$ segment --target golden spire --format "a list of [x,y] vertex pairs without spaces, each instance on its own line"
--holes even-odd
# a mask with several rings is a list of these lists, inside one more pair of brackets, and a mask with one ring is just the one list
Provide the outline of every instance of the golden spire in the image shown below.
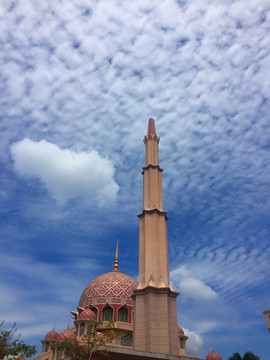
[[68,321],[68,328],[69,330],[70,322],[70,318]]
[[118,271],[118,241],[117,239],[116,252],[115,257],[114,270],[117,271]]
[[212,350],[214,353],[214,347],[212,343]]

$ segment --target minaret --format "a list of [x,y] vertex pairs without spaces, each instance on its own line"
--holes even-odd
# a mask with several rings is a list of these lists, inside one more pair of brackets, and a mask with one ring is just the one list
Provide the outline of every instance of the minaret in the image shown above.
[[143,212],[138,216],[140,220],[139,247],[139,284],[133,295],[135,313],[134,320],[134,349],[138,350],[176,355],[179,354],[178,336],[177,327],[177,317],[176,298],[179,294],[172,290],[169,280],[168,250],[167,237],[167,227],[166,223],[168,219],[163,209],[162,186],[162,170],[159,166],[158,146],[159,138],[156,134],[154,119],[149,119],[147,135],[144,137],[145,149],[145,166],[143,169]]

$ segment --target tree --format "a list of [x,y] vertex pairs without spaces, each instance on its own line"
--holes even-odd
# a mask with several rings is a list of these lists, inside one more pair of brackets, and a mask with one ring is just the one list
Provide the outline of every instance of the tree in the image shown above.
[[[100,346],[104,346],[115,338],[114,323],[111,321],[104,324],[101,320],[100,322],[94,323],[88,322],[86,328],[88,329],[87,334],[82,336],[80,340],[69,340],[69,339],[56,343],[56,347],[57,351],[60,351],[65,354],[65,356],[71,360],[91,360],[94,354]],[[108,356],[108,351],[104,350],[100,353],[105,356]]]
[[246,352],[243,357],[243,360],[260,360],[260,358],[252,353],[253,352]]
[[20,333],[16,338],[15,335],[17,330],[15,322],[10,330],[3,330],[2,327],[4,323],[4,320],[0,325],[0,359],[4,359],[5,357],[14,358],[19,356],[20,355],[26,357],[30,357],[37,353],[36,346],[26,345],[20,338]]
[[235,353],[227,360],[242,360],[242,358],[240,354],[239,353]]
[[260,360],[260,358],[252,353],[253,352],[246,352],[243,357],[243,359],[239,353],[235,353],[227,360]]

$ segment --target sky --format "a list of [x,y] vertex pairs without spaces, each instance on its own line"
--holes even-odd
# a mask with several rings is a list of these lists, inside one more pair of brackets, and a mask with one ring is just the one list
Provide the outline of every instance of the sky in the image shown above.
[[269,309],[270,207],[269,123],[270,101],[270,0],[220,0],[109,1],[75,0],[69,1],[1,0],[0,5],[0,208],[0,317],[8,328],[15,321],[24,341],[42,348],[40,341],[55,325],[58,332],[66,329],[71,310],[75,310],[81,294],[88,283],[97,276],[113,269],[116,241],[119,240],[119,270],[137,279],[138,269],[139,223],[136,215],[142,211],[142,168],[144,164],[144,145],[142,140],[147,131],[148,118],[154,117],[160,141],[160,165],[163,170],[164,210],[168,212],[168,231],[170,275],[173,288],[180,293],[177,301],[179,322],[188,336],[188,353],[205,358],[213,346],[226,359],[235,352],[253,351],[262,360],[269,360],[270,348],[269,336],[262,311]]

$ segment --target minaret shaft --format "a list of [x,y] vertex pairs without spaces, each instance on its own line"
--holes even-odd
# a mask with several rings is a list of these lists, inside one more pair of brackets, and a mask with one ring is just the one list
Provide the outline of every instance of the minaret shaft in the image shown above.
[[143,175],[144,175],[143,180],[143,210],[156,209],[163,210],[163,206],[162,185],[162,170],[157,166],[148,165],[150,166],[144,168]]
[[149,165],[154,165],[152,166],[159,165],[159,159],[158,146],[159,140],[160,138],[155,135],[153,136],[152,134],[148,134],[144,139],[145,147],[145,167],[147,167]]
[[162,182],[162,171],[159,167],[159,161],[158,148],[159,138],[156,134],[154,120],[149,118],[148,132],[144,139],[145,147],[145,166],[143,170],[143,212],[138,216],[140,221],[139,244],[139,285],[133,296],[135,312],[134,329],[134,348],[138,350],[178,355],[179,351],[177,328],[177,318],[176,297],[179,295],[170,288],[169,276],[167,230],[167,216],[163,209]]
[[169,287],[168,249],[167,240],[166,214],[155,210],[151,211],[144,211],[143,214],[139,215],[140,221],[140,237],[139,272],[139,288],[143,288],[147,286],[165,287]]
[[143,212],[139,215],[140,223],[140,241],[139,272],[139,288],[143,288],[147,286],[165,287],[169,287],[169,276],[168,257],[166,213],[163,210],[162,179],[162,171],[159,167],[159,158],[158,149],[159,137],[154,133],[150,133],[151,130],[155,132],[155,126],[150,124],[147,135],[144,139],[145,147],[145,166],[143,170]]

